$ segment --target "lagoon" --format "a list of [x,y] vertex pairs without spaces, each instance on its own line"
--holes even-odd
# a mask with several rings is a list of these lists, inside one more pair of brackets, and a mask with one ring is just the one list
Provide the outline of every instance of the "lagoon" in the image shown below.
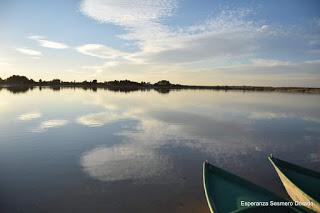
[[183,90],[161,93],[154,91],[115,92],[101,89],[91,90],[64,88],[57,90],[35,88],[24,92],[13,92],[3,88],[0,92],[0,212],[208,212],[202,185],[202,161],[207,160],[213,164],[232,172],[259,185],[268,186],[270,190],[286,197],[286,195],[267,158],[270,153],[279,158],[319,171],[320,165],[320,95],[270,92],[219,91],[211,90]]

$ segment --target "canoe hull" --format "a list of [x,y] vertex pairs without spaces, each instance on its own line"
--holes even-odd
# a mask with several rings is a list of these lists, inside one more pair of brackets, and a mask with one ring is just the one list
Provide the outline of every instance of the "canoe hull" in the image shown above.
[[206,186],[208,184],[207,181],[209,181],[205,178],[204,178],[206,175],[206,163],[208,162],[204,162],[203,165],[203,183],[205,194],[206,199],[211,213],[214,213],[214,209],[213,204],[211,201],[209,196],[210,196]]
[[[277,213],[305,212],[309,212],[303,208],[289,207],[290,206],[284,207],[270,206],[268,202],[273,201],[285,202],[286,200],[274,194],[269,191],[246,180],[240,177],[212,165],[207,162],[204,162],[203,167],[203,182],[205,194],[211,213],[245,213],[243,212],[249,213],[253,212],[254,213],[264,212]],[[260,203],[256,206],[246,206],[241,202],[253,202]]]
[[282,183],[288,194],[294,202],[295,201],[303,203],[307,203],[312,202],[310,203],[314,204],[307,207],[316,212],[320,212],[320,206],[319,202],[318,202],[303,191],[290,180],[279,168],[274,161],[272,157],[268,157],[269,160],[275,169]]

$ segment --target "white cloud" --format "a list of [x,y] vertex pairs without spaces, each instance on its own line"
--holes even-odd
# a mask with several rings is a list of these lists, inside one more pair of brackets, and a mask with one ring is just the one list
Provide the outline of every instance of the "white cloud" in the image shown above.
[[263,66],[268,67],[279,66],[283,66],[288,65],[291,63],[287,61],[276,60],[270,59],[263,59],[259,58],[261,59],[252,59],[251,61],[254,66]]
[[29,112],[31,113],[26,113],[19,116],[18,117],[19,120],[24,121],[32,120],[38,118],[39,118],[43,115],[41,113],[37,112]]
[[35,56],[39,56],[43,54],[39,51],[27,48],[17,48],[16,50],[21,53],[28,55]]
[[83,54],[95,57],[106,59],[115,59],[121,57],[125,57],[129,55],[129,53],[124,52],[108,47],[101,44],[86,44],[76,48],[77,51]]
[[48,48],[57,49],[65,49],[69,48],[69,46],[63,43],[58,42],[54,41],[46,40],[45,37],[36,35],[31,35],[33,36],[29,36],[28,38],[34,40],[38,42],[40,46]]
[[263,25],[257,30],[260,32],[267,32],[268,31],[270,27],[267,25]]
[[[304,74],[314,74],[318,73],[320,64],[320,60],[316,60],[306,61],[296,63],[287,61],[276,60],[270,59],[252,59],[250,64],[246,64],[230,66],[226,66],[222,68],[221,69],[225,71],[230,71],[243,73],[260,74],[270,73],[277,74],[295,74],[299,73]],[[301,71],[302,70],[305,72],[301,73]]]
[[199,35],[190,37],[187,41],[180,42],[181,47],[166,49],[161,51],[150,53],[146,53],[144,56],[146,61],[156,63],[190,63],[203,60],[210,59],[217,59],[235,56],[236,57],[250,53],[255,49],[255,45],[250,36],[240,36],[233,33],[225,33],[217,34],[213,33],[206,35]]
[[[112,71],[117,71],[118,76],[124,73],[128,76],[130,71],[135,70],[135,74],[152,76],[155,72],[161,75],[165,70],[184,71],[189,75],[191,70],[201,76],[202,71],[210,68],[211,76],[219,72],[225,74],[226,83],[230,82],[230,74],[237,73],[238,82],[247,84],[255,81],[254,76],[244,75],[240,80],[239,75],[246,73],[255,73],[259,75],[264,74],[268,80],[259,79],[265,85],[273,85],[273,80],[277,81],[277,86],[280,78],[275,79],[269,73],[286,75],[295,79],[291,86],[297,85],[302,86],[307,82],[314,85],[315,80],[311,79],[317,65],[300,62],[295,63],[273,59],[257,59],[257,53],[267,54],[276,52],[277,56],[283,54],[287,57],[292,54],[314,54],[318,53],[316,45],[310,46],[308,42],[314,43],[319,35],[314,34],[310,37],[307,32],[293,26],[283,26],[269,23],[263,20],[251,19],[252,11],[244,8],[221,10],[220,12],[201,21],[196,24],[192,23],[188,26],[170,26],[163,21],[174,14],[178,5],[176,0],[162,0],[148,1],[138,0],[134,1],[124,0],[119,1],[83,0],[80,6],[81,12],[87,16],[100,22],[117,25],[123,28],[125,32],[117,37],[137,47],[137,51],[131,53],[120,51],[103,45],[91,46],[83,45],[79,52],[89,55],[102,58],[107,60],[102,64],[84,68],[90,70],[95,70],[95,75],[112,75]],[[284,75],[281,79],[282,84],[289,84]],[[297,73],[301,73],[301,83],[299,83]],[[202,78],[208,79],[208,75]],[[250,78],[251,82],[246,83]],[[294,76],[289,76],[292,72]],[[315,19],[316,24],[318,19]]]
[[[129,40],[133,42],[138,46],[139,50],[134,53],[125,56],[131,63],[168,64],[191,63],[204,60],[216,60],[220,58],[247,55],[253,52],[257,46],[255,38],[260,36],[261,32],[271,28],[270,26],[257,24],[251,21],[246,21],[245,17],[251,12],[246,9],[240,9],[232,11],[223,11],[218,15],[212,18],[209,18],[201,23],[184,27],[170,27],[162,23],[163,19],[170,16],[174,13],[177,6],[177,2],[173,0],[143,1],[114,1],[84,0],[81,4],[81,11],[86,15],[100,22],[110,23],[124,27],[128,32],[118,37],[125,40]],[[89,54],[99,57],[110,58],[110,55],[119,56],[115,50],[104,47],[107,54],[96,54],[103,47],[97,46],[100,48],[95,48],[95,53],[90,52]]]
[[82,12],[88,16],[93,18],[101,22],[113,23],[124,26],[133,26],[148,22],[156,21],[164,17],[171,15],[176,7],[176,1],[172,0],[134,0],[136,1],[128,0],[119,0],[115,1],[111,0],[84,0],[81,4],[80,8]]

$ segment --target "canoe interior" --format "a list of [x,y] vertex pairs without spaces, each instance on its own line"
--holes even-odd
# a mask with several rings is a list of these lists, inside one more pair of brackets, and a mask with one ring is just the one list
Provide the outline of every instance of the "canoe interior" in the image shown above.
[[288,178],[298,187],[307,194],[311,197],[315,199],[316,201],[320,202],[320,173],[289,163],[273,157],[272,160],[283,173]]
[[207,199],[209,206],[212,212],[216,213],[239,212],[304,212],[291,208],[281,208],[277,207],[273,208],[270,207],[266,208],[257,208],[241,206],[241,201],[258,202],[281,201],[285,201],[285,200],[262,188],[233,174],[229,173],[206,162],[205,161],[203,171],[204,185]]

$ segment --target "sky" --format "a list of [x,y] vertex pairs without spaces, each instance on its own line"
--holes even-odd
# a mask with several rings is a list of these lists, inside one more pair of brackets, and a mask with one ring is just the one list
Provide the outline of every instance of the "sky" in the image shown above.
[[277,86],[301,86],[320,87],[320,0],[242,0],[115,0],[0,0],[0,77],[5,78],[15,74],[27,76],[35,80],[42,79],[49,80],[55,78],[71,81],[94,80],[103,81],[127,79],[137,81],[156,82],[165,78],[174,83],[201,85],[254,85]]

